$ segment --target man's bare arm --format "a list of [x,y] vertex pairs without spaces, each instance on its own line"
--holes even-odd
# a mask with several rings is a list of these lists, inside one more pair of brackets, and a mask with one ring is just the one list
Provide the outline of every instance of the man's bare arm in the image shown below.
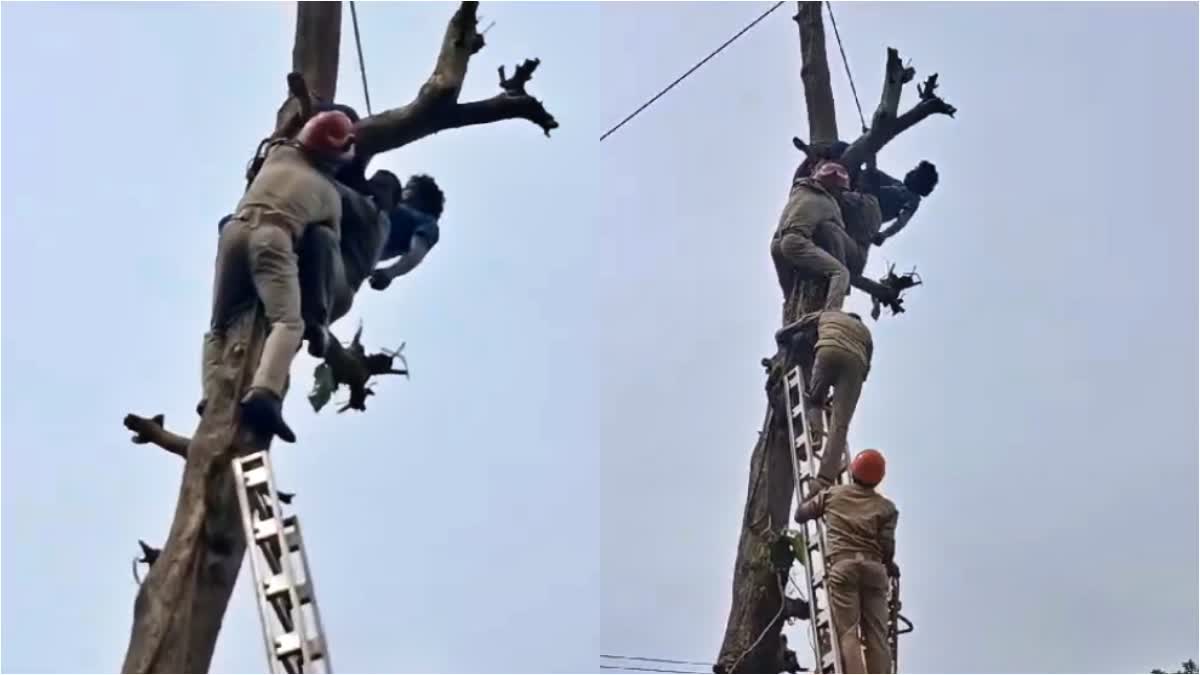
[[370,282],[372,287],[377,290],[382,290],[388,287],[393,279],[411,272],[423,261],[430,249],[424,237],[414,233],[411,240],[410,249],[399,257],[396,262],[391,265],[377,269],[372,273]]
[[915,201],[903,207],[896,219],[891,225],[877,234],[875,241],[876,245],[881,245],[888,239],[894,236],[904,229],[918,209],[920,201]]

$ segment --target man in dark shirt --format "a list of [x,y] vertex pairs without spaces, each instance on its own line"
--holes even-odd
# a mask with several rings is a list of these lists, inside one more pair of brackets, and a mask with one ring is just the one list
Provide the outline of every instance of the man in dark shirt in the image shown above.
[[[324,355],[328,342],[328,326],[347,313],[359,288],[369,277],[375,289],[385,289],[395,277],[408,273],[420,263],[440,238],[438,220],[444,207],[444,196],[434,179],[425,175],[413,176],[402,188],[394,173],[382,170],[375,173],[366,184],[366,194],[339,183],[338,188],[343,204],[342,236],[340,242],[313,230],[302,240],[300,258],[302,305],[310,354],[319,357]],[[400,257],[392,266],[376,270],[378,262]]]
[[438,221],[444,208],[444,196],[432,177],[425,175],[415,175],[410,178],[403,189],[400,203],[390,211],[391,231],[387,244],[380,257],[380,262],[399,257],[392,265],[374,270],[370,276],[370,284],[373,289],[380,290],[387,288],[394,279],[410,272],[421,263],[440,237]]
[[873,235],[872,242],[879,247],[888,239],[899,233],[908,223],[916,212],[923,198],[930,195],[938,183],[938,175],[935,165],[923,160],[913,169],[906,174],[902,183],[882,172],[876,172],[877,187],[875,191],[881,211],[881,222],[895,221],[892,225]]

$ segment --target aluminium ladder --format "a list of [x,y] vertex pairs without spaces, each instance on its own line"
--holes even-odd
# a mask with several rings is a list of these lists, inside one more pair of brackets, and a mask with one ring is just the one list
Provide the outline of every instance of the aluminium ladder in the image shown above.
[[[837,633],[828,599],[825,564],[827,541],[823,519],[817,518],[802,525],[803,559],[811,615],[809,621],[810,641],[814,648],[815,673],[844,673],[840,651],[837,647]],[[789,436],[792,440],[790,449],[797,505],[815,495],[817,476],[824,449],[824,440],[815,438],[807,419],[807,394],[805,384],[807,380],[801,367],[797,365],[787,372],[784,381],[784,396]],[[899,581],[893,578],[890,583],[888,640],[893,673],[898,672],[898,636],[912,631],[912,624],[899,613]],[[829,428],[828,412],[821,406],[825,431]],[[842,470],[837,479],[837,484],[846,482],[846,471]],[[797,455],[802,450],[806,458],[802,461]],[[906,624],[904,629],[899,629],[898,622]]]
[[[837,632],[833,624],[833,616],[828,600],[824,567],[826,540],[823,519],[817,518],[801,525],[804,553],[801,562],[804,567],[810,613],[809,626],[810,642],[814,647],[815,673],[844,673],[836,642]],[[805,377],[800,365],[796,365],[788,371],[784,379],[784,399],[787,412],[788,435],[791,440],[789,451],[792,465],[797,506],[816,494],[816,479],[821,457],[818,447],[823,449],[823,442],[815,440],[807,420]],[[801,450],[806,457],[803,461],[796,455]],[[822,568],[818,571],[814,565],[819,562]]]
[[262,451],[233,459],[232,466],[245,536],[270,673],[332,673],[332,667],[316,601],[314,586],[305,551],[299,522],[296,516],[285,516],[275,486],[268,452]]

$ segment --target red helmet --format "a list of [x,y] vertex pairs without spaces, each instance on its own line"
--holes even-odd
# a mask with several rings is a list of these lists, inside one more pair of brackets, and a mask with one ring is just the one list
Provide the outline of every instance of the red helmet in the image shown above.
[[823,184],[832,187],[838,187],[842,189],[849,189],[850,184],[848,172],[846,168],[838,162],[830,160],[822,163],[817,167],[813,174],[814,179]]
[[301,129],[297,137],[298,142],[309,150],[324,155],[340,158],[352,154],[352,146],[355,140],[353,121],[344,112],[333,110],[318,113],[310,118]]
[[886,463],[884,457],[878,450],[868,449],[862,451],[855,456],[850,465],[850,474],[860,482],[868,486],[874,486],[881,482],[885,474]]

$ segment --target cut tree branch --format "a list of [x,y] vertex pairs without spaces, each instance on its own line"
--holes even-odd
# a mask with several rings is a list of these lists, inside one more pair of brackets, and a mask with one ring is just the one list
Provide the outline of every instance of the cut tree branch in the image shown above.
[[191,439],[167,431],[164,426],[164,415],[160,414],[150,418],[146,418],[130,413],[124,419],[124,426],[135,434],[131,440],[134,444],[152,444],[183,458],[187,458],[187,447]]
[[[166,430],[164,424],[164,415],[160,414],[150,418],[146,418],[130,413],[124,418],[123,423],[126,428],[135,433],[130,442],[137,444],[152,444],[170,453],[186,459],[188,445],[192,439]],[[238,454],[246,454],[254,450],[235,442],[234,451]]]
[[896,50],[889,48],[883,95],[870,129],[853,142],[843,154],[841,161],[853,174],[859,166],[872,158],[888,143],[902,133],[921,121],[935,114],[941,114],[953,117],[957,110],[936,94],[937,74],[930,75],[923,86],[918,86],[920,101],[903,115],[895,115],[898,106],[901,86],[913,78],[912,69],[903,67]]
[[488,99],[465,103],[458,102],[470,57],[484,46],[483,37],[477,31],[477,2],[463,2],[449,23],[434,71],[411,103],[361,119],[356,128],[358,153],[366,158],[404,145],[444,130],[514,119],[527,120],[539,126],[547,137],[559,124],[540,101],[527,93],[525,87],[541,62],[537,59],[529,59],[517,67],[512,78],[507,78],[500,67],[500,94]]

